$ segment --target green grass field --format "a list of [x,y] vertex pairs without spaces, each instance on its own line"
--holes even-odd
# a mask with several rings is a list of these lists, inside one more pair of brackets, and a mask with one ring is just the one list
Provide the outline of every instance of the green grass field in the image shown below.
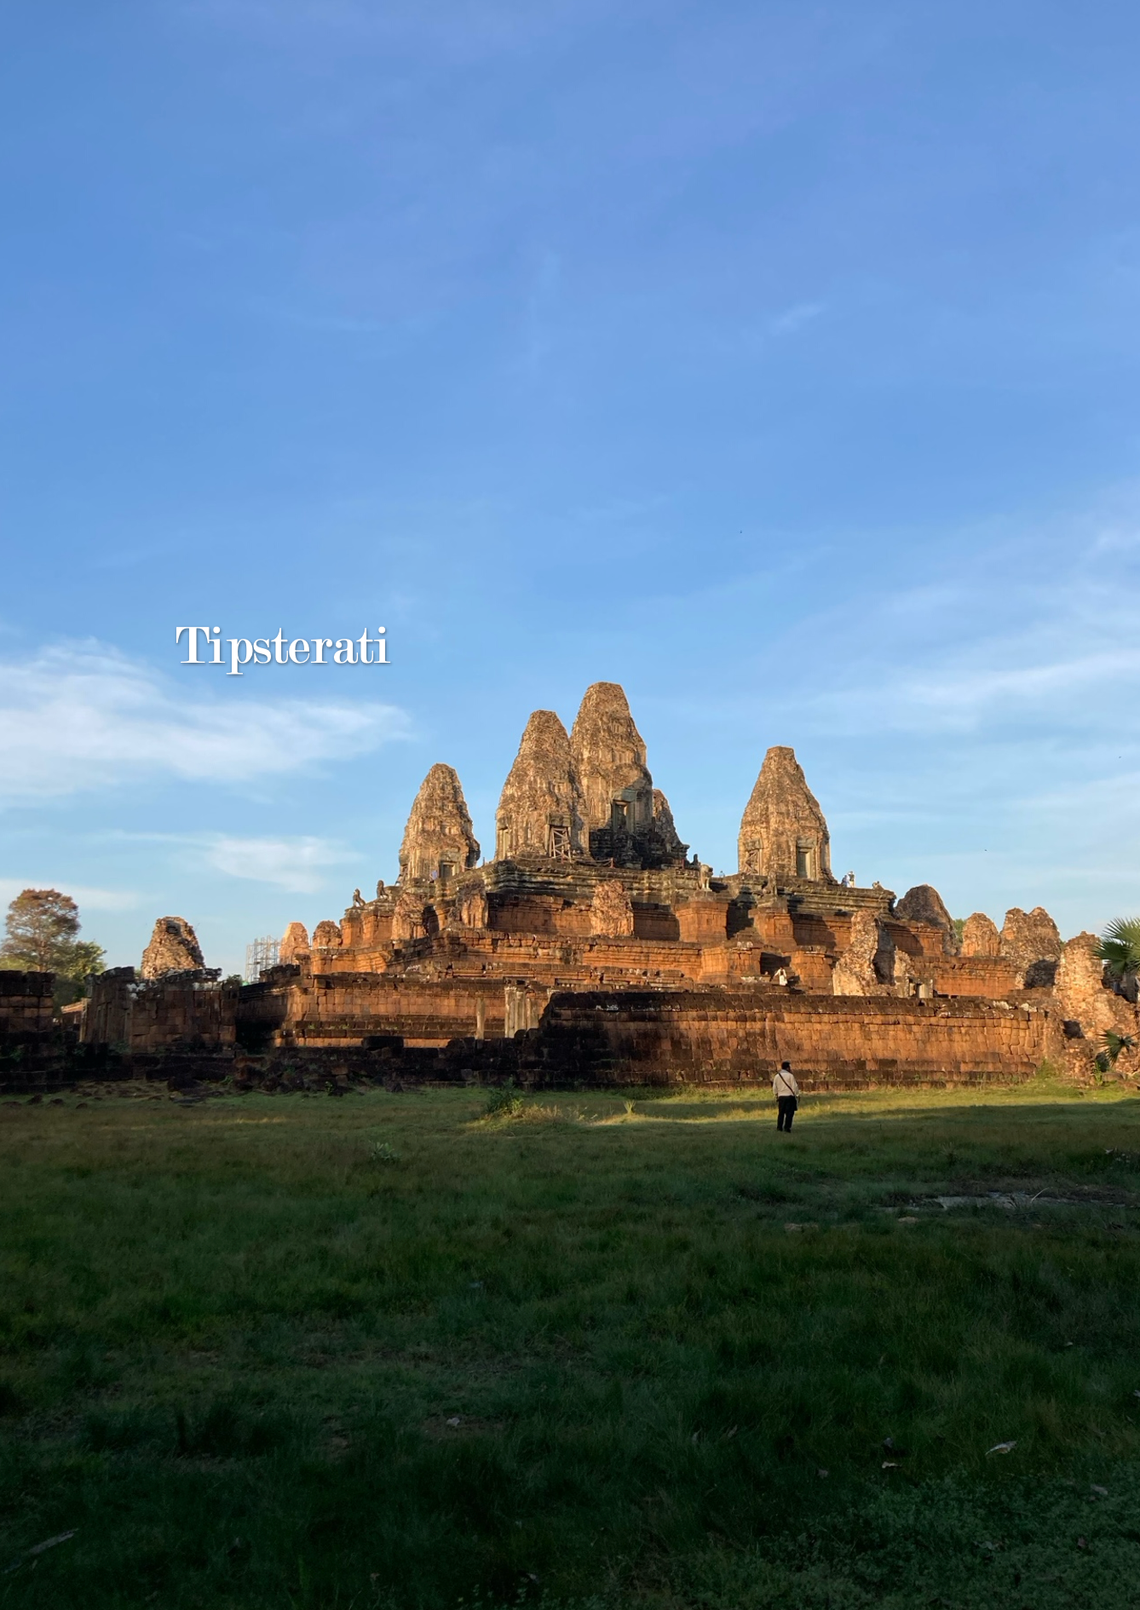
[[[146,1088],[0,1109],[0,1606],[78,1610],[130,1607],[608,1606],[709,1610],[1135,1606],[1140,1584],[1140,1101],[1118,1088],[1083,1093],[1039,1081],[1021,1088],[809,1099],[785,1138],[763,1093],[540,1097],[488,1119],[485,1090],[223,1098],[184,1108]],[[944,1210],[937,1195],[983,1199]],[[1009,1208],[989,1191],[1021,1193]]]

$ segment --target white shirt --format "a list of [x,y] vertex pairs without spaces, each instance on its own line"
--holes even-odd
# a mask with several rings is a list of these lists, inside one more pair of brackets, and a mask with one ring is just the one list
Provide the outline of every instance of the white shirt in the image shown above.
[[777,1071],[773,1079],[772,1084],[774,1095],[778,1098],[782,1096],[799,1096],[800,1090],[797,1082],[793,1074],[787,1070],[782,1069]]

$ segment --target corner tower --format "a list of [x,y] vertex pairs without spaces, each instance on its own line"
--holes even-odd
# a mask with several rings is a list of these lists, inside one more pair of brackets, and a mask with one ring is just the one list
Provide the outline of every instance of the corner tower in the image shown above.
[[740,872],[780,887],[804,881],[832,883],[828,827],[820,807],[810,789],[792,748],[778,746],[769,748],[742,818],[738,844]]
[[408,819],[399,855],[400,883],[433,878],[444,881],[476,866],[481,846],[474,837],[471,819],[457,774],[451,766],[437,763],[431,767],[418,792]]
[[586,690],[569,738],[573,759],[581,783],[590,851],[597,859],[631,860],[635,842],[652,829],[654,821],[654,792],[652,778],[646,764],[646,747],[633,721],[624,690],[617,683],[598,682]]

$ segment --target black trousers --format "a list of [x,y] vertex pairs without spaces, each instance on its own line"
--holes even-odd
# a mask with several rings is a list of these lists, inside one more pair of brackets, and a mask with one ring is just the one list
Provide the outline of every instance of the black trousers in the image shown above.
[[781,1096],[777,1098],[778,1107],[777,1128],[782,1131],[791,1131],[795,1112],[797,1107],[797,1099],[793,1096]]

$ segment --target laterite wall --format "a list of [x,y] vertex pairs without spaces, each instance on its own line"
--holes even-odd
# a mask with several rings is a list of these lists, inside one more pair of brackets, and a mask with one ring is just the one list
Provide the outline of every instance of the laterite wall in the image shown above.
[[766,1080],[781,1060],[788,1059],[805,1089],[854,1088],[866,1085],[963,1083],[1026,1078],[1058,1045],[1061,1025],[1045,1006],[998,1005],[969,999],[922,1001],[887,998],[787,996],[776,1000],[745,992],[695,991],[681,993],[627,992],[617,995],[554,995],[543,1021],[535,1047],[539,1078],[565,1079],[576,1067],[583,1082]]

